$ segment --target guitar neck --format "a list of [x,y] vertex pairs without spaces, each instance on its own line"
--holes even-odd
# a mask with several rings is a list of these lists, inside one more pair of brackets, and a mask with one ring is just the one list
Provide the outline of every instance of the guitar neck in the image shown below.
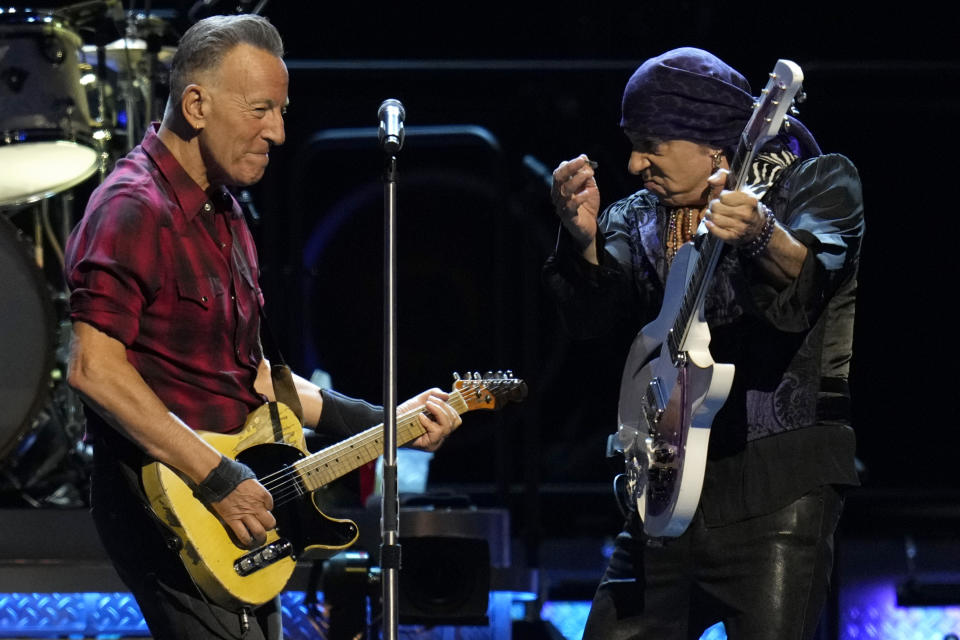
[[[317,452],[299,461],[293,465],[305,489],[311,491],[321,488],[336,479],[374,460],[384,453],[384,425],[381,423],[334,445]],[[401,446],[415,440],[426,432],[418,417],[424,411],[425,405],[397,416],[397,445]],[[447,403],[461,415],[468,410],[468,406],[459,390],[455,390],[450,393]]]
[[[714,235],[707,233],[701,240],[696,262],[692,269],[680,308],[669,336],[670,347],[674,356],[685,350],[684,345],[690,325],[698,317],[700,308],[705,299],[706,292],[722,252],[724,243]],[[730,172],[726,187],[730,190],[738,190],[743,187],[749,174],[750,165],[755,157],[760,144],[765,141],[760,138],[760,134],[752,130],[754,120],[751,120],[743,135],[730,165]]]

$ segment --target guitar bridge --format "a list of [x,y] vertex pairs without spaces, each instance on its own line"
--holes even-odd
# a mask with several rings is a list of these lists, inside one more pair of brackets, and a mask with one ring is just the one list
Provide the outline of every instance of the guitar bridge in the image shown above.
[[279,540],[275,542],[259,548],[237,559],[234,563],[234,569],[238,575],[242,577],[250,575],[266,567],[271,565],[284,558],[291,556],[293,552],[293,544],[286,540]]

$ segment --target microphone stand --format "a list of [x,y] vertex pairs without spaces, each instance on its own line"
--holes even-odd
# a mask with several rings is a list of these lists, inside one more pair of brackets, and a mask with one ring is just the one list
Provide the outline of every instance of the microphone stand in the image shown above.
[[385,193],[384,298],[384,356],[383,379],[385,419],[384,424],[384,459],[382,467],[382,533],[381,556],[384,640],[398,640],[398,580],[400,565],[399,524],[399,506],[397,474],[396,373],[396,241],[395,236],[397,189],[396,156],[388,150],[384,177]]

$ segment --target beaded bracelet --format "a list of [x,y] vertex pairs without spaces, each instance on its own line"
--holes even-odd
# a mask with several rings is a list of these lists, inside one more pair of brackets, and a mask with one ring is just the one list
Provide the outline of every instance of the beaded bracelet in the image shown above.
[[750,242],[742,246],[740,250],[744,251],[749,258],[754,258],[760,255],[767,247],[772,237],[776,221],[773,211],[762,203],[757,203],[759,211],[765,216],[764,224],[759,235]]
[[194,496],[208,504],[221,501],[225,498],[242,482],[248,479],[256,477],[253,471],[247,466],[222,455],[219,465],[214,468],[204,480],[195,487]]

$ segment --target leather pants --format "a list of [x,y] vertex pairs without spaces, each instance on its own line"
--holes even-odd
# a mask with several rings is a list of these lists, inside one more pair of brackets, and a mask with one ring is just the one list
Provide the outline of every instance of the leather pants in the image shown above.
[[722,620],[729,640],[768,640],[813,639],[829,587],[833,558],[833,536],[842,508],[842,498],[835,488],[823,485],[774,513],[720,526],[707,527],[699,508],[688,529],[680,537],[649,539],[639,532],[639,518],[632,514],[623,532],[618,536],[612,558],[594,598],[583,640],[671,639],[696,640],[710,626]]

